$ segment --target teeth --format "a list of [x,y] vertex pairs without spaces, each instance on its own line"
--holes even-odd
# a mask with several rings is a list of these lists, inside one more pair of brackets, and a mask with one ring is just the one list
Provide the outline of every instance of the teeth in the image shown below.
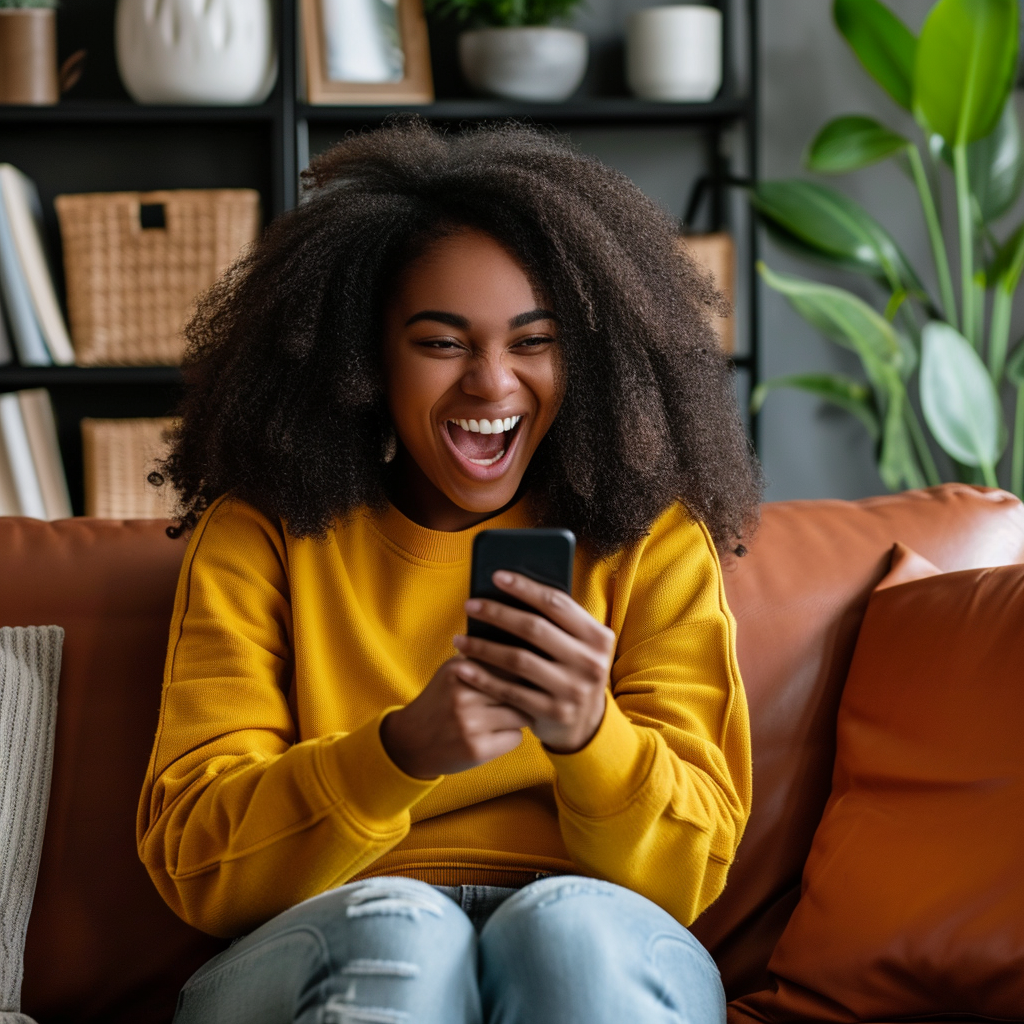
[[468,461],[481,466],[489,466],[496,463],[498,461],[504,456],[506,450],[502,449],[502,451],[492,458],[480,460],[481,459],[469,459]]
[[489,420],[461,419],[453,419],[448,422],[456,422],[463,430],[485,434],[501,433],[513,429],[521,419],[521,415],[500,419]]

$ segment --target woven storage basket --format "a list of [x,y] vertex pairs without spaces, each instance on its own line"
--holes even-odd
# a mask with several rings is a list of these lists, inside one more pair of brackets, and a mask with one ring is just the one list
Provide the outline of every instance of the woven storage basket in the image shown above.
[[176,422],[173,418],[133,419],[87,419],[81,420],[85,485],[85,515],[112,519],[171,519],[176,503],[176,493],[168,481],[157,487],[148,482],[148,476],[155,468],[156,461],[165,457],[168,451],[168,436]]
[[62,238],[70,325],[78,365],[172,365],[181,363],[184,347],[182,329],[194,309],[196,299],[215,282],[259,231],[259,193],[246,189],[225,189],[64,195],[55,198]]

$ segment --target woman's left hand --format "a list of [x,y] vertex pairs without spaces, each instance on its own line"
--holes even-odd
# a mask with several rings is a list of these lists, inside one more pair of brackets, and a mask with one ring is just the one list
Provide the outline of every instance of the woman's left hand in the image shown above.
[[[543,613],[533,614],[487,599],[471,599],[464,605],[469,616],[498,627],[525,640],[551,657],[552,661],[524,649],[468,636],[455,636],[455,647],[469,660],[458,669],[461,678],[471,686],[532,718],[532,731],[551,752],[572,753],[584,747],[596,733],[604,715],[607,687],[616,639],[612,630],[598,622],[566,593],[515,573],[499,571],[492,577],[498,588]],[[530,683],[535,689],[503,676],[512,676]],[[504,675],[491,671],[492,666]]]

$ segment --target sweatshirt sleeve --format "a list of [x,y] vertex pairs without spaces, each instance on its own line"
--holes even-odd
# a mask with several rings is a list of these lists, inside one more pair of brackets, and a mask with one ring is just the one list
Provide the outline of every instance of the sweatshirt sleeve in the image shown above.
[[585,872],[631,889],[654,901],[687,927],[720,894],[750,811],[751,766],[748,713],[735,658],[734,621],[727,607],[720,565],[709,534],[677,508],[662,518],[636,552],[624,561],[614,585],[612,624],[618,631],[618,644],[611,674],[611,690],[601,726],[586,747],[572,754],[548,753],[556,772],[556,795],[563,838],[575,863]]
[[408,777],[390,760],[381,743],[378,726],[391,707],[358,729],[298,742],[287,698],[293,670],[286,545],[279,529],[242,502],[220,499],[200,521],[187,550],[176,594],[157,735],[140,801],[137,824],[138,852],[165,901],[187,922],[216,936],[233,936],[251,929],[298,902],[345,882],[400,841],[410,829],[409,808],[438,783]]

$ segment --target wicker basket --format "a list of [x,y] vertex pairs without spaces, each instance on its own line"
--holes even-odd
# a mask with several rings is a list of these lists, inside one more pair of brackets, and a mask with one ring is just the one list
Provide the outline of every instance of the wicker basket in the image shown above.
[[735,319],[733,310],[735,305],[735,248],[731,236],[723,231],[709,234],[683,236],[681,242],[699,266],[711,275],[717,288],[725,296],[730,308],[730,314],[724,318],[715,318],[713,325],[723,351],[731,355],[735,349]]
[[259,193],[246,189],[225,189],[64,195],[54,199],[62,236],[70,327],[78,365],[173,365],[181,363],[184,347],[182,329],[193,310],[196,299],[215,282],[259,231]]
[[176,503],[176,493],[169,482],[157,487],[148,482],[148,476],[154,470],[156,461],[166,456],[168,448],[168,435],[175,425],[173,418],[135,419],[87,419],[81,421],[84,463],[86,515],[112,519],[171,519]]

